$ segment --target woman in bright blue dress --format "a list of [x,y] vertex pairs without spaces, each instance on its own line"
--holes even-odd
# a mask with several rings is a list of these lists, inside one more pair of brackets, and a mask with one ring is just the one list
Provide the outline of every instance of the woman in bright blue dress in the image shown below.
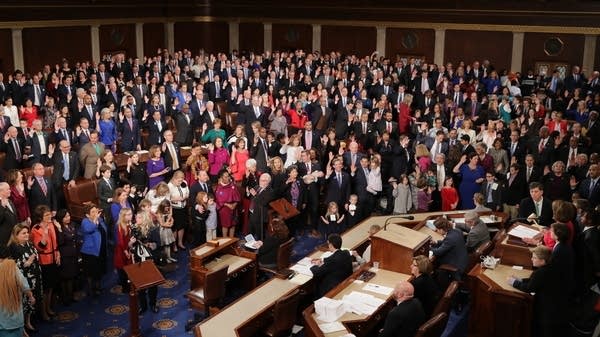
[[459,174],[462,178],[459,188],[460,200],[462,209],[473,209],[475,206],[473,200],[473,195],[481,190],[481,184],[484,180],[485,172],[482,166],[478,162],[478,158],[476,153],[472,153],[468,155],[463,155],[458,164],[454,167],[453,172]]

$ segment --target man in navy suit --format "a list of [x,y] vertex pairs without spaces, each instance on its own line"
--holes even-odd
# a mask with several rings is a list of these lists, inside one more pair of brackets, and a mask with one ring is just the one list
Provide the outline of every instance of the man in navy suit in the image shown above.
[[549,227],[552,222],[553,214],[551,201],[543,197],[544,192],[542,183],[537,182],[531,182],[529,186],[530,197],[524,198],[519,205],[519,218],[527,218],[533,215],[537,218],[537,223],[543,226]]
[[325,203],[327,204],[332,201],[337,203],[339,209],[344,208],[344,205],[348,202],[351,191],[351,186],[350,175],[342,170],[343,168],[343,162],[341,158],[337,158],[333,160],[333,170],[330,165],[327,168],[327,172],[325,178],[327,182],[327,186]]
[[55,193],[57,200],[57,205],[59,209],[64,208],[67,206],[64,194],[63,187],[64,184],[68,184],[69,188],[75,187],[75,181],[80,175],[80,163],[77,154],[73,151],[71,151],[71,145],[65,140],[61,140],[58,144],[60,151],[53,151],[49,154],[52,158],[51,163],[53,167],[52,180],[54,183]]
[[46,90],[44,86],[40,84],[40,79],[38,75],[34,75],[32,78],[32,84],[26,87],[25,92],[26,98],[29,98],[38,109],[45,104],[46,94]]
[[344,168],[349,172],[352,167],[357,167],[360,165],[360,161],[364,156],[364,154],[358,152],[359,147],[357,142],[353,141],[352,140],[348,146],[348,151],[347,151],[343,154],[343,158]]
[[331,234],[328,238],[328,249],[332,254],[328,257],[324,259],[320,259],[311,267],[311,271],[316,281],[317,279],[317,294],[319,298],[324,295],[352,274],[352,258],[347,250],[341,250],[342,242],[342,237],[338,234]]
[[457,229],[453,229],[448,219],[440,217],[434,223],[437,232],[442,235],[444,239],[436,242],[431,245],[431,252],[436,258],[436,264],[440,265],[447,264],[457,269],[457,271],[451,275],[455,280],[460,280],[467,266],[468,258],[467,250],[462,232]]
[[586,199],[590,202],[590,206],[593,208],[597,206],[600,202],[600,178],[600,166],[597,164],[591,164],[589,168],[589,177],[581,182],[579,185],[579,192],[582,198]]
[[67,127],[67,123],[65,118],[61,116],[57,118],[52,139],[54,144],[58,144],[61,140],[66,140],[69,145],[76,143],[75,136],[72,130]]
[[321,142],[317,133],[313,129],[313,125],[311,121],[306,121],[304,124],[304,130],[301,130],[301,143],[304,149],[309,150],[313,148],[320,148]]
[[43,131],[42,124],[41,120],[38,119],[33,121],[32,126],[32,131],[29,145],[31,148],[31,154],[29,159],[29,163],[31,164],[40,162],[45,164],[49,159],[48,155],[50,143],[48,135]]
[[167,128],[167,124],[161,118],[161,114],[158,110],[153,113],[152,118],[148,118],[145,123],[146,127],[149,131],[149,135],[147,141],[149,143],[144,145],[148,146],[160,144],[164,142],[163,133]]
[[207,101],[204,95],[204,92],[198,89],[189,104],[190,112],[192,116],[192,120],[197,124],[193,125],[196,127],[202,126],[200,124],[203,120],[202,116],[206,108]]
[[53,217],[56,213],[57,207],[57,201],[54,186],[50,180],[44,176],[45,171],[44,166],[40,163],[35,163],[33,166],[33,177],[30,177],[27,182],[27,192],[30,208],[33,209],[39,205],[47,205],[52,211]]
[[137,150],[137,151],[141,150],[141,132],[138,120],[133,117],[133,111],[129,107],[125,107],[123,113],[119,115],[119,119],[118,130],[121,136],[121,140],[120,145],[121,152],[125,152]]
[[69,104],[74,96],[75,98],[76,89],[74,85],[72,83],[72,77],[70,76],[66,76],[63,80],[63,84],[59,85],[57,91],[57,92],[59,99],[59,103],[62,104]]
[[2,142],[0,142],[0,151],[5,152],[6,156],[4,161],[3,168],[6,171],[13,169],[22,169],[24,160],[24,154],[26,143],[24,139],[18,138],[18,132],[16,127],[10,126],[5,134]]
[[410,336],[414,336],[417,330],[426,320],[426,316],[421,302],[416,298],[414,298],[414,287],[409,281],[401,281],[395,286],[393,295],[398,304],[388,313],[383,327],[379,334],[379,337]]

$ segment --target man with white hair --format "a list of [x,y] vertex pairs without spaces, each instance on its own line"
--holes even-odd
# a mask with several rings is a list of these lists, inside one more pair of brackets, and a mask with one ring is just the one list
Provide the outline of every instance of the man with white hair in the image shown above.
[[10,195],[11,193],[9,184],[5,182],[0,182],[0,247],[5,246],[10,238],[13,228],[17,223],[16,209],[14,205],[10,200]]
[[490,236],[489,231],[487,226],[480,218],[477,212],[471,211],[465,213],[465,223],[456,223],[454,227],[468,233],[467,238],[466,245],[468,253],[474,251],[480,246],[490,240]]
[[379,333],[379,337],[406,336],[414,336],[418,328],[425,322],[426,318],[422,305],[418,299],[414,298],[414,288],[412,284],[407,281],[401,281],[395,286],[393,295],[398,304],[387,315],[383,328]]
[[250,231],[258,241],[264,238],[263,231],[264,233],[264,224],[268,222],[268,204],[273,198],[273,190],[270,186],[271,180],[271,176],[267,173],[263,173],[259,179],[259,184],[256,188],[252,188],[248,191],[253,197],[250,202],[249,211]]

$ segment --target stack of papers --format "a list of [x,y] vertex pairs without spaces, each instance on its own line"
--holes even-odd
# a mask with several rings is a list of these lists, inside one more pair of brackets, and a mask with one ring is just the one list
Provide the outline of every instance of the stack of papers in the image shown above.
[[290,269],[300,274],[310,276],[312,277],[312,273],[310,270],[311,266],[312,268],[312,263],[310,258],[306,257],[299,261],[294,265],[290,267]]
[[319,327],[324,334],[336,332],[345,330],[345,328],[342,323],[336,321],[336,322],[318,324]]
[[363,288],[364,290],[377,293],[382,295],[389,296],[393,293],[393,288],[375,284],[371,283],[367,283]]
[[344,296],[342,299],[346,311],[354,312],[359,315],[372,315],[376,311],[378,307],[385,303],[385,301],[381,299],[377,298],[372,295],[360,292],[354,291],[349,294]]
[[509,235],[517,237],[522,239],[525,238],[531,238],[540,233],[537,230],[533,229],[527,227],[522,225],[518,225],[510,231],[508,233]]

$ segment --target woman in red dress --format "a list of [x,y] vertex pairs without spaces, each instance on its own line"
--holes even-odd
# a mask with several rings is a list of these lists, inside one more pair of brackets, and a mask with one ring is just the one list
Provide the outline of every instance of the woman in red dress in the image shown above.
[[27,120],[28,126],[28,127],[32,127],[32,124],[34,120],[39,119],[38,113],[38,109],[35,105],[34,107],[32,100],[28,97],[25,102],[24,106],[21,107],[20,114],[20,118],[23,119]]
[[113,260],[114,266],[117,271],[120,284],[122,288],[122,293],[126,294],[129,293],[129,288],[128,279],[123,267],[132,263],[130,249],[131,232],[130,228],[132,223],[133,213],[130,208],[122,208],[119,214],[116,231],[116,240]]
[[400,103],[399,112],[399,134],[405,134],[409,132],[412,119],[411,106],[413,98],[411,94],[406,94],[403,101]]
[[235,226],[237,222],[237,207],[240,201],[240,195],[238,190],[232,182],[229,172],[225,170],[222,170],[219,175],[217,187],[215,193],[215,199],[217,206],[219,222],[222,228],[222,235],[225,237],[233,237],[235,233]]
[[458,192],[453,185],[453,178],[449,176],[450,177],[446,177],[444,182],[438,182],[438,184],[443,183],[443,186],[440,191],[441,195],[442,203],[442,211],[448,211],[455,210],[458,204],[459,198]]
[[11,193],[10,197],[16,209],[17,215],[17,221],[22,222],[26,221],[29,226],[31,224],[30,211],[28,200],[25,190],[24,177],[23,173],[18,170],[9,170],[7,177],[7,181],[10,186]]

